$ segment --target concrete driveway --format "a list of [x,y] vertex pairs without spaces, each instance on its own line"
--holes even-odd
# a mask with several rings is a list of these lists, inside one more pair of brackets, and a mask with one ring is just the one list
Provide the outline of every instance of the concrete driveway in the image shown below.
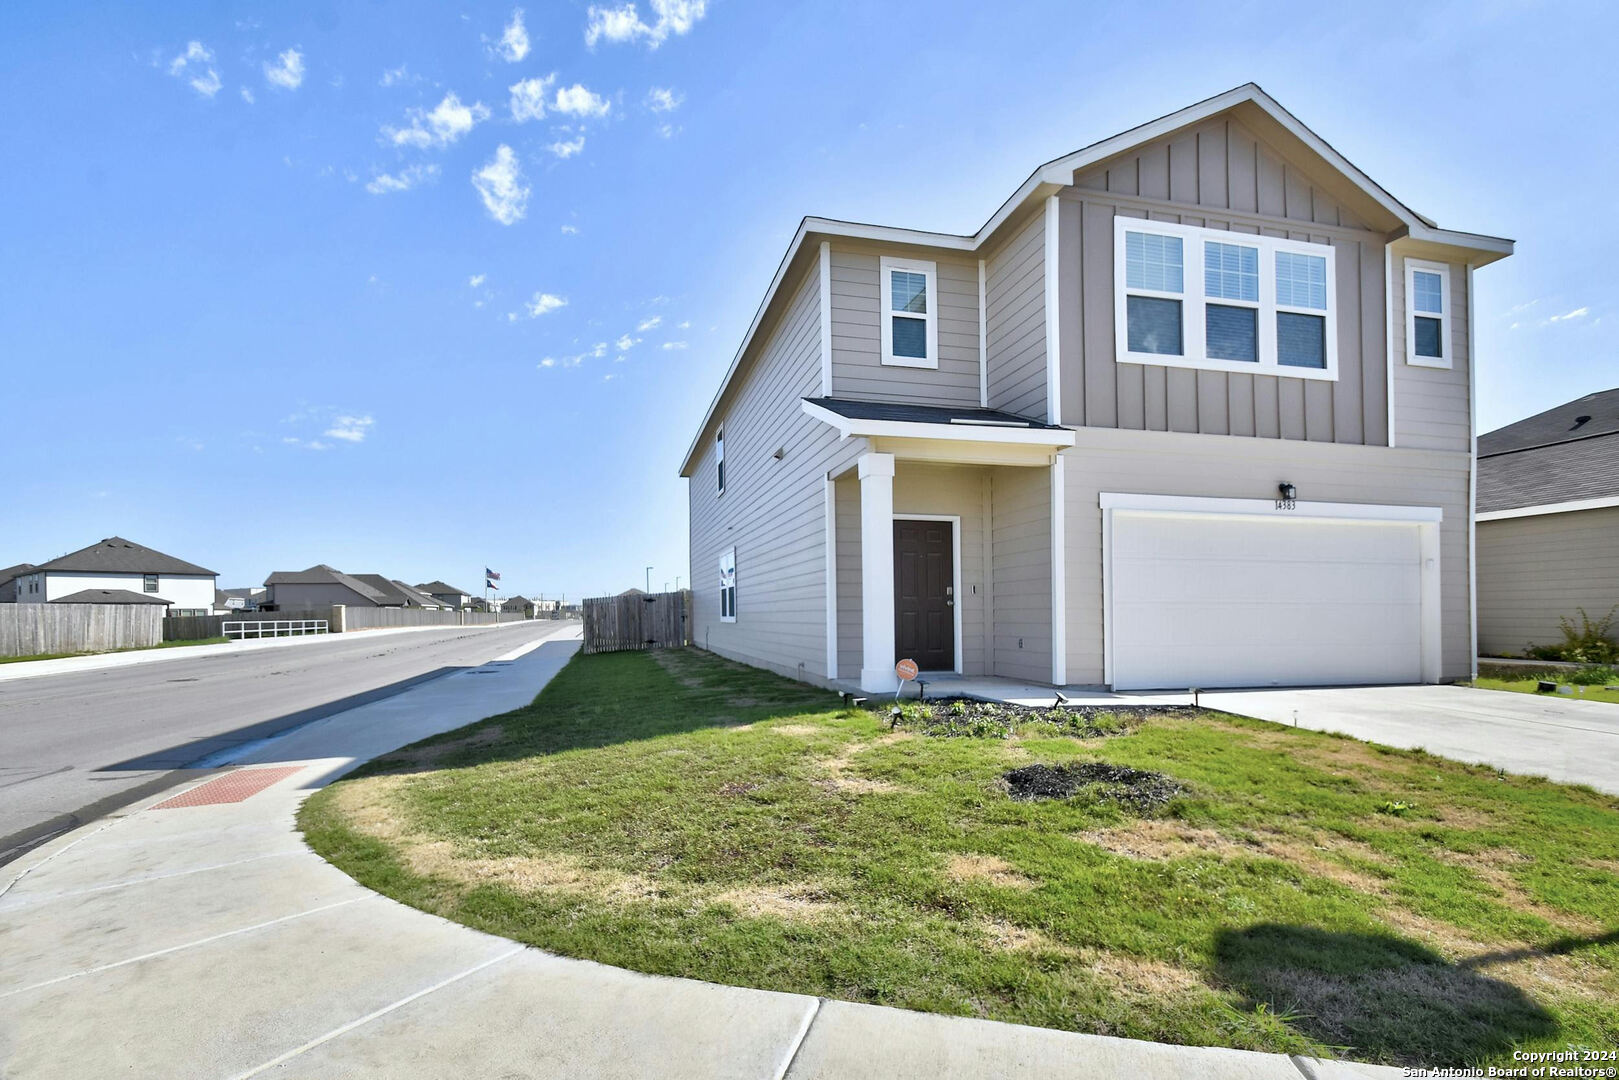
[[1399,686],[1393,687],[1204,691],[1201,702],[1208,707],[1291,726],[1341,733],[1395,747],[1426,750],[1441,756],[1563,782],[1582,783],[1619,796],[1619,705],[1455,686]]

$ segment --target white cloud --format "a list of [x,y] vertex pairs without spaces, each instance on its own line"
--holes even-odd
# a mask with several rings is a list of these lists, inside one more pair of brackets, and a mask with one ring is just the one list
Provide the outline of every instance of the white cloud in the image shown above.
[[469,288],[478,288],[486,281],[486,274],[479,273],[471,276],[468,281]]
[[222,81],[213,66],[214,54],[200,42],[194,40],[187,43],[185,51],[178,55],[169,64],[169,74],[175,77],[186,77],[190,86],[205,97],[211,98],[222,88]]
[[670,341],[662,343],[661,348],[668,351],[679,350],[685,350],[688,346],[687,342],[683,341]]
[[620,353],[628,351],[641,341],[639,339],[633,338],[628,334],[624,334],[613,344]]
[[665,139],[670,139],[682,129],[677,125],[673,125],[667,122],[659,125],[657,129],[659,136]]
[[655,329],[662,324],[662,315],[655,315],[641,321],[637,327],[637,332],[646,332]]
[[677,324],[677,329],[686,330],[690,328],[691,324],[688,319]]
[[530,42],[523,20],[523,9],[517,8],[513,12],[510,20],[506,26],[496,50],[500,56],[509,62],[522,61],[530,52]]
[[597,118],[607,115],[612,104],[605,98],[577,83],[570,87],[560,88],[556,91],[553,107],[556,111],[565,114],[590,118]]
[[660,113],[672,112],[683,103],[684,96],[671,88],[663,88],[653,87],[647,94],[646,103],[652,111]]
[[585,138],[582,134],[570,141],[558,141],[549,145],[548,150],[558,158],[565,159],[576,155],[584,150]]
[[515,154],[509,146],[500,143],[493,158],[472,175],[472,182],[492,218],[504,225],[511,225],[525,216],[530,189],[522,184],[521,167]]
[[438,164],[418,165],[407,167],[394,174],[379,173],[366,184],[366,190],[373,194],[383,194],[406,191],[420,184],[436,180],[440,173]]
[[607,351],[607,344],[603,342],[598,342],[591,348],[583,352],[570,356],[556,357],[548,356],[541,360],[537,366],[541,368],[569,368],[578,366],[588,359],[599,359],[605,356]]
[[427,113],[417,108],[407,113],[411,120],[410,127],[402,129],[385,127],[382,132],[394,146],[412,146],[424,149],[435,145],[446,146],[454,143],[471,131],[477,124],[489,118],[490,110],[479,101],[465,106],[453,91],[447,93],[440,103]]
[[536,292],[531,300],[523,305],[531,318],[536,318],[566,306],[569,302],[564,298],[551,293]]
[[256,100],[252,90],[243,86],[240,90],[240,94],[243,100],[248,104],[254,104]]
[[554,73],[541,78],[532,78],[521,81],[509,87],[511,116],[514,121],[520,123],[530,120],[540,120],[546,116],[546,95],[557,77]]
[[1550,323],[1556,323],[1565,322],[1582,319],[1589,315],[1589,307],[1582,306],[1559,315],[1552,315],[1547,321]]
[[630,2],[618,7],[600,7],[593,5],[588,9],[585,39],[587,46],[594,47],[602,38],[612,43],[625,43],[642,40],[651,48],[656,48],[672,35],[684,35],[706,14],[706,0],[650,0],[650,8],[655,20],[650,23],[643,20],[635,3]]
[[560,226],[560,230],[563,235],[576,235],[579,231],[576,226],[569,224],[564,224]]
[[303,55],[294,47],[279,54],[277,63],[273,64],[266,62],[263,66],[266,79],[272,85],[289,90],[295,90],[300,86],[303,80],[305,68]]
[[409,76],[407,66],[402,63],[399,67],[387,70],[383,73],[378,84],[383,87],[391,87],[404,82]]
[[359,417],[343,415],[334,418],[333,426],[324,432],[324,436],[352,443],[359,443],[364,441],[375,420],[369,415]]

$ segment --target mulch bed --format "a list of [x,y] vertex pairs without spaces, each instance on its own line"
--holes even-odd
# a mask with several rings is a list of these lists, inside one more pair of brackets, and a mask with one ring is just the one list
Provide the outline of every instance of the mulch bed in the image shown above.
[[1182,790],[1180,783],[1163,774],[1100,762],[1088,762],[1062,766],[1034,764],[1012,770],[1004,775],[1011,798],[1021,801],[1070,798],[1082,794],[1114,802],[1137,813],[1144,814],[1160,809]]

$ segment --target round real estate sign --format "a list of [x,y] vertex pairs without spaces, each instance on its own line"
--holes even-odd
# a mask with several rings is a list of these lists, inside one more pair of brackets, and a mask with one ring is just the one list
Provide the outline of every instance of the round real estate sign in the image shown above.
[[919,672],[918,666],[914,660],[908,659],[902,659],[896,664],[895,671],[899,678],[904,681],[910,681],[915,679]]

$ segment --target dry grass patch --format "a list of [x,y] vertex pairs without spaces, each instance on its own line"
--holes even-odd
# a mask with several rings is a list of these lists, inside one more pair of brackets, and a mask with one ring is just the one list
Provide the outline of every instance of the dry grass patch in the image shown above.
[[1436,850],[1433,854],[1440,861],[1466,869],[1485,884],[1499,893],[1509,906],[1536,916],[1563,929],[1582,934],[1598,934],[1604,929],[1600,922],[1555,908],[1534,898],[1512,874],[1508,867],[1531,865],[1535,860],[1517,851],[1506,848],[1494,848],[1478,852]]
[[769,917],[790,921],[809,921],[837,916],[843,913],[842,906],[826,898],[827,892],[824,883],[807,882],[787,885],[769,885],[735,888],[710,897],[711,902],[730,906],[744,917],[753,918]]
[[1001,919],[983,918],[973,924],[992,950],[1008,952],[1044,952],[1079,958],[1082,954],[1078,949],[1059,943],[1040,931],[1020,926]]
[[1332,857],[1347,854],[1385,866],[1389,860],[1369,846],[1335,835],[1314,832],[1308,840],[1279,832],[1253,831],[1234,838],[1213,829],[1196,827],[1174,820],[1144,819],[1126,825],[1089,831],[1075,838],[1101,847],[1117,855],[1148,860],[1164,861],[1196,855],[1211,855],[1223,858],[1246,856],[1273,858],[1355,890],[1388,897],[1387,884],[1379,878],[1358,871]]
[[1158,960],[1116,952],[1085,950],[1081,958],[1092,972],[1106,980],[1121,994],[1132,997],[1164,998],[1208,988],[1203,978],[1194,971]]
[[899,793],[908,789],[884,780],[868,778],[850,774],[855,768],[855,758],[865,752],[911,738],[908,732],[892,732],[865,742],[849,742],[837,755],[820,761],[816,764],[829,775],[817,784],[826,790],[861,795]]
[[965,882],[987,883],[998,887],[1025,890],[1038,888],[1039,882],[1017,871],[1003,859],[993,856],[974,854],[957,854],[950,857],[946,870],[947,876],[954,881]]

